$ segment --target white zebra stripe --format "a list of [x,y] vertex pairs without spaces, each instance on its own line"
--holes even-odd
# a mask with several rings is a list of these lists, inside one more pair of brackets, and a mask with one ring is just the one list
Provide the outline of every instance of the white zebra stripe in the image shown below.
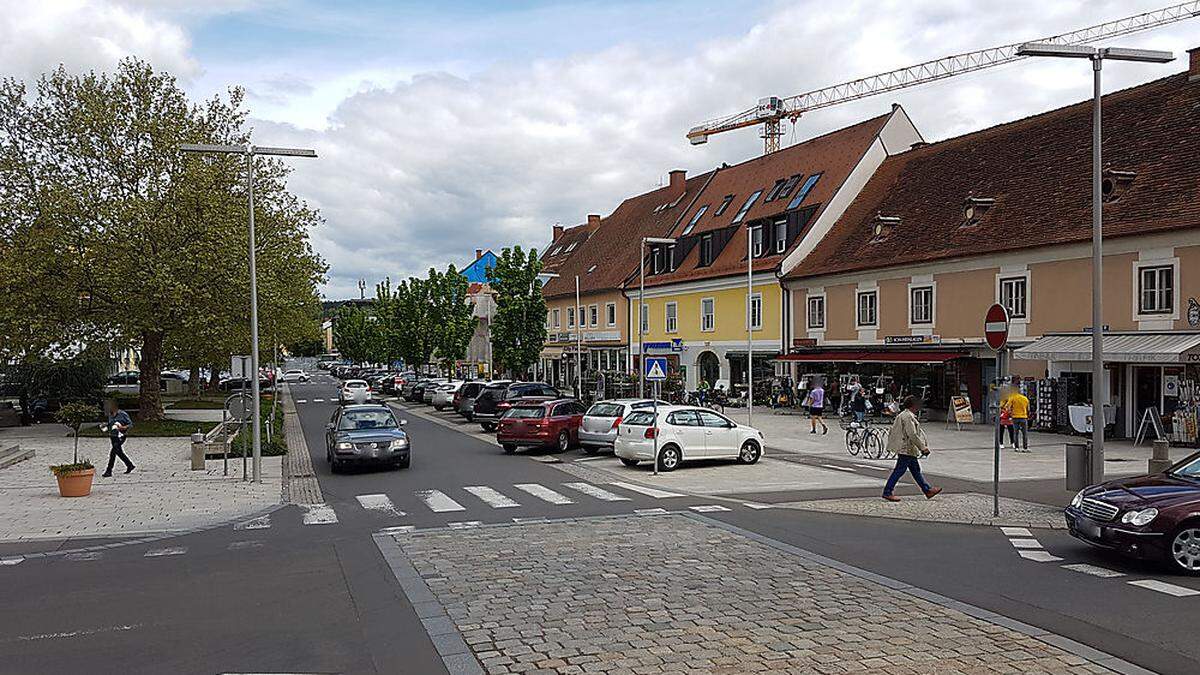
[[657,499],[676,497],[682,497],[686,495],[666,491],[625,482],[613,482],[609,484],[637,493]]
[[305,511],[303,518],[303,525],[320,525],[335,524],[339,522],[335,511],[326,504],[307,505],[303,504],[301,506]]
[[510,508],[519,507],[520,504],[492,488],[485,486],[467,486],[462,489],[472,494],[493,508]]
[[589,483],[583,482],[564,483],[567,487],[599,500],[611,502],[624,501],[630,501],[629,498],[621,496]]
[[158,557],[180,555],[187,553],[187,547],[170,547],[166,548],[148,550],[144,555],[144,557]]
[[466,511],[464,507],[444,493],[438,490],[422,490],[415,493],[426,505],[431,510],[438,513],[443,512]]
[[406,515],[403,511],[398,511],[388,497],[384,494],[368,494],[355,496],[357,500],[364,509],[366,509],[396,516],[402,516]]
[[562,505],[575,503],[564,495],[539,484],[514,484],[515,488],[523,491],[551,504]]

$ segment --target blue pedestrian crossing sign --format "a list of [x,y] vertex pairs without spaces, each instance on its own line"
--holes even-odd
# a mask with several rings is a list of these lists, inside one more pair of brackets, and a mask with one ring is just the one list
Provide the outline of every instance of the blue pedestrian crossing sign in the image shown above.
[[666,357],[646,357],[644,370],[645,374],[645,379],[649,381],[664,381],[667,377],[668,366]]

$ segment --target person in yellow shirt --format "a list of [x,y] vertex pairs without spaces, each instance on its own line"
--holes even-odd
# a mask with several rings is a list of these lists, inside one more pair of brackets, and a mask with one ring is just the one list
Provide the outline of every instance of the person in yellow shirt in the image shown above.
[[[1019,388],[1019,379],[1014,377],[1012,392],[1002,403],[1002,408],[1007,411],[1012,421],[1012,441],[1015,451],[1028,453],[1028,414],[1030,402],[1028,398],[1022,394]],[[1018,448],[1018,434],[1021,440],[1021,444]]]

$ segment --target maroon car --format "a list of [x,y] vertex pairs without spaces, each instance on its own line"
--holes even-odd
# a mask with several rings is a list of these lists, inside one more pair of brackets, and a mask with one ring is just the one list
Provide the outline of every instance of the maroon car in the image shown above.
[[1200,453],[1196,453],[1159,474],[1109,481],[1080,491],[1065,510],[1065,517],[1070,533],[1084,542],[1140,558],[1165,560],[1174,571],[1185,574],[1200,576]]
[[581,402],[571,399],[558,399],[547,401],[517,401],[499,418],[497,438],[505,453],[512,454],[520,447],[549,447],[563,452],[578,443],[578,433],[585,410]]

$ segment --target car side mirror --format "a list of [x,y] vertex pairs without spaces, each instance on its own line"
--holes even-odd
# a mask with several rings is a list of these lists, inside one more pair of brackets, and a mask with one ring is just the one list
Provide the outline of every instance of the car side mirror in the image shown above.
[[399,426],[403,426],[407,425],[408,421],[409,420],[404,419],[400,419],[398,422]]
[[325,425],[326,429],[326,430],[330,431],[334,430],[334,424],[332,423],[328,423]]

